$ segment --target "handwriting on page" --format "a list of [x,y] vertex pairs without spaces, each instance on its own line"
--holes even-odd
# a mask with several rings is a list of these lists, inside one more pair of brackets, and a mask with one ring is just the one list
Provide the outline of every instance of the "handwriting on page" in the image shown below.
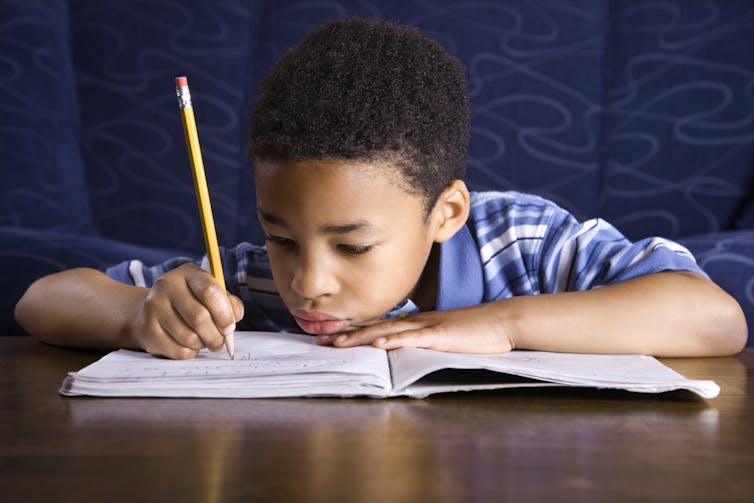
[[[195,357],[195,359],[216,360],[222,360],[229,361],[232,359],[225,353],[214,353],[202,351],[198,353]],[[252,359],[252,354],[249,352],[243,352],[239,351],[234,354],[233,360],[248,360]]]
[[155,378],[177,378],[211,376],[218,376],[282,374],[290,374],[315,372],[344,367],[348,362],[343,359],[327,359],[323,360],[301,359],[288,359],[276,357],[252,359],[250,353],[237,353],[235,359],[205,357],[182,361],[160,361],[152,364],[146,363],[142,365],[125,367],[112,373],[112,378],[150,379]]

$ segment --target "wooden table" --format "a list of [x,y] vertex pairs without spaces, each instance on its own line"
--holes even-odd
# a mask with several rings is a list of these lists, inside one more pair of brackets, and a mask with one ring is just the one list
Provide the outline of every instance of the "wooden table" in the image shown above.
[[9,502],[46,501],[216,502],[221,501],[426,502],[509,501],[754,501],[754,347],[733,358],[663,360],[687,377],[715,379],[723,388],[719,397],[708,402],[679,393],[661,396],[578,389],[514,390],[443,395],[424,399],[288,399],[242,400],[63,398],[56,392],[66,373],[94,362],[98,354],[50,347],[29,338],[5,337],[0,338],[1,418],[0,433],[0,500]]

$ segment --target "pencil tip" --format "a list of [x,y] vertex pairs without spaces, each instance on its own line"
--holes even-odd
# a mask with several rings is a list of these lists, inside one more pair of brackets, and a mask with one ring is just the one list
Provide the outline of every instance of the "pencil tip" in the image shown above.
[[229,335],[225,337],[225,343],[227,352],[230,358],[230,359],[234,359],[234,344],[233,335]]

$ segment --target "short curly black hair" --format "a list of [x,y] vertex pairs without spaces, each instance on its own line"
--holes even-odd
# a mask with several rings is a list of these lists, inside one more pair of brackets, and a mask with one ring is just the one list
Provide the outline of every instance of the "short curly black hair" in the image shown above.
[[414,28],[390,22],[364,19],[347,19],[329,22],[313,30],[297,45],[283,54],[263,80],[251,116],[251,156],[259,160],[292,161],[332,158],[349,160],[388,161],[397,166],[404,178],[402,185],[416,195],[423,196],[428,212],[450,181],[464,178],[469,138],[470,104],[464,65],[439,43]]

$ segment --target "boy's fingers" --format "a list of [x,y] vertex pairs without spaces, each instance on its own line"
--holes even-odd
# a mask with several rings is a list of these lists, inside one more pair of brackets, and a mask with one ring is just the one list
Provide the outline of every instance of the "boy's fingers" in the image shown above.
[[[185,295],[174,299],[174,307],[180,319],[184,322],[188,329],[194,333],[202,342],[202,346],[206,346],[210,348],[215,348],[222,345],[224,341],[222,333],[215,318],[220,316],[212,314],[211,309],[217,309],[217,301],[209,302],[208,306],[192,295]],[[225,297],[223,292],[221,298]],[[225,308],[228,309],[226,304]]]
[[335,334],[331,337],[332,344],[338,347],[350,347],[359,345],[372,344],[376,339],[398,333],[408,330],[418,328],[418,325],[407,319],[395,319],[391,320],[387,320],[371,326],[359,329],[351,333]]
[[169,337],[178,345],[196,350],[202,349],[205,345],[201,338],[185,322],[178,312],[172,311],[169,316],[166,316],[162,319],[158,321],[160,325],[167,337]]
[[442,343],[442,338],[438,337],[437,333],[430,328],[419,328],[421,329],[408,330],[395,334],[375,339],[374,344],[378,347],[385,349],[393,349],[401,347],[411,347],[432,349],[442,351],[450,351],[449,347]]
[[185,360],[194,358],[198,352],[193,349],[173,344],[174,345],[169,346],[164,349],[157,352],[150,351],[150,353],[159,356],[171,359],[178,360]]
[[327,346],[332,346],[333,344],[334,336],[330,335],[317,335],[315,339],[316,339],[317,344]]
[[197,355],[197,350],[184,346],[178,344],[159,324],[156,324],[152,331],[154,335],[145,343],[144,350],[153,355],[174,359],[190,359]]
[[214,325],[216,331],[221,337],[235,330],[236,319],[235,314],[235,309],[229,296],[211,275],[202,270],[201,274],[187,276],[187,284],[195,299],[204,309],[199,309],[192,306],[185,311],[181,311],[182,317],[185,313],[188,318],[184,318],[187,322],[200,336],[208,346],[215,346],[214,342],[215,338],[213,333],[209,328],[210,324]]
[[235,321],[237,322],[242,320],[244,315],[245,310],[243,302],[236,296],[231,294],[228,294],[234,313]]
[[373,343],[377,347],[389,350],[404,347],[416,347],[448,352],[497,354],[510,352],[512,348],[508,340],[500,337],[493,333],[485,335],[480,333],[471,339],[461,334],[456,333],[455,335],[447,330],[435,325],[430,325],[394,334],[376,338]]

